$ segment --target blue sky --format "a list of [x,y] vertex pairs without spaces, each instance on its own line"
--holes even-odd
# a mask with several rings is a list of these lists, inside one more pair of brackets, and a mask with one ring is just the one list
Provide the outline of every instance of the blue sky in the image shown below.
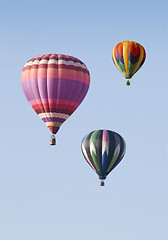
[[[75,240],[111,238],[118,240],[126,239],[131,240],[167,240],[168,212],[167,204],[168,200],[167,186],[168,178],[168,117],[167,104],[168,100],[167,57],[168,26],[167,11],[168,6],[167,1],[83,1],[6,1],[1,4],[0,14],[1,26],[1,92],[0,96],[1,110],[0,144],[1,148],[0,167],[0,239],[7,240],[20,240],[71,239]],[[49,144],[50,132],[38,116],[33,112],[22,91],[20,80],[22,68],[31,57],[47,53],[60,53],[74,56],[82,60],[88,67],[91,77],[90,89],[84,101],[76,111],[62,126],[57,135],[57,146],[52,148]],[[104,188],[99,187],[99,181],[96,175],[84,160],[80,148],[82,138],[91,131],[96,129],[109,129],[117,132],[123,136],[127,145],[126,153],[124,159],[107,178]],[[111,55],[113,47],[119,42],[124,40],[132,40],[140,43],[145,47],[147,55],[146,61],[141,69],[135,75],[131,81],[131,86],[127,88],[124,77],[113,64]]]

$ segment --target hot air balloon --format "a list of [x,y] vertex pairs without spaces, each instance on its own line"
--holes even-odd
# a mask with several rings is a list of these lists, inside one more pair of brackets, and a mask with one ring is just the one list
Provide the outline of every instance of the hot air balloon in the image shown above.
[[55,145],[55,135],[58,131],[63,122],[74,112],[83,100],[88,90],[90,83],[90,75],[88,70],[86,66],[83,62],[76,58],[71,56],[59,54],[46,54],[44,55],[40,55],[29,60],[25,65],[22,72],[21,78],[21,82],[24,93],[27,99],[32,107],[39,116],[45,123],[52,133],[52,136],[50,142],[51,145]]
[[[131,41],[125,41],[118,43],[114,48],[112,54],[112,58],[116,66],[124,76],[127,80],[128,79],[131,79],[134,74],[140,69],[144,62],[146,57],[146,53],[144,47],[142,46],[138,43]],[[128,87],[130,84],[129,80],[127,82]]]
[[104,186],[104,180],[109,173],[117,166],[122,159],[125,153],[126,147],[126,145],[124,139],[117,133],[113,131],[107,130],[95,130],[97,131],[93,131],[84,137],[82,141],[81,146],[82,152],[87,162],[98,175],[100,180],[100,186]]

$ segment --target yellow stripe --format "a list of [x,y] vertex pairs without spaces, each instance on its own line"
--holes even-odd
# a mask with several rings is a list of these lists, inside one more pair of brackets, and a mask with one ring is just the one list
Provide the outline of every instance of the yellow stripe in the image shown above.
[[60,127],[62,123],[58,122],[46,122],[45,125],[46,123],[47,127],[52,126],[52,127],[57,126],[55,127]]
[[144,51],[143,47],[139,44],[137,42],[137,44],[140,48],[140,57],[134,70],[131,77],[135,74],[136,71],[139,67],[143,59],[144,55]]
[[115,58],[114,51],[115,53],[115,49],[117,45],[116,45],[113,50],[112,55],[112,57],[116,66],[119,70],[124,76],[125,77],[124,73],[123,73],[118,64]]
[[48,118],[52,117],[65,119],[65,120],[70,116],[67,114],[62,113],[50,112],[49,113],[47,112],[45,113],[39,113],[38,116],[43,119],[44,118],[48,117]]
[[129,41],[123,41],[123,58],[126,71],[127,77],[128,79],[129,73]]

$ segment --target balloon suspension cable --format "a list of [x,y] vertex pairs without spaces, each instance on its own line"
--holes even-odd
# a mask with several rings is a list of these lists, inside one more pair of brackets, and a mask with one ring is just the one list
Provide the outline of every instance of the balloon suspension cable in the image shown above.
[[105,185],[104,180],[101,180],[100,182],[100,186],[104,186]]
[[126,83],[127,86],[131,86],[130,85],[129,79]]
[[54,146],[55,144],[56,146],[56,140],[54,135],[52,135],[50,141],[50,145]]

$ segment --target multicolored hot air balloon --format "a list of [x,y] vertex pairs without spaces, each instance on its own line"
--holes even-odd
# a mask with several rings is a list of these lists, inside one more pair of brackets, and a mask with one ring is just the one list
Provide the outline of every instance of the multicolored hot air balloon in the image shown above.
[[90,75],[88,70],[86,66],[83,62],[76,58],[71,56],[59,54],[47,54],[43,55],[40,55],[29,60],[25,65],[22,72],[21,78],[21,82],[24,93],[27,99],[32,107],[39,116],[45,123],[52,133],[53,134],[50,143],[51,145],[55,145],[55,139],[54,134],[56,134],[62,124],[77,108],[83,100],[88,90],[90,83]]
[[[146,57],[146,53],[144,47],[142,46],[138,43],[131,41],[125,41],[118,43],[114,48],[112,54],[112,58],[116,66],[124,76],[126,79],[130,79],[131,79],[134,74],[140,69],[144,62]],[[127,81],[127,85],[131,85],[130,84],[129,80]]]
[[97,131],[93,131],[84,137],[82,141],[81,146],[82,152],[85,158],[88,163],[98,175],[100,180],[101,180],[99,185],[104,186],[104,181],[102,180],[106,179],[106,177],[119,163],[122,159],[125,153],[126,149],[126,145],[124,140],[118,133],[108,130],[95,130]]

